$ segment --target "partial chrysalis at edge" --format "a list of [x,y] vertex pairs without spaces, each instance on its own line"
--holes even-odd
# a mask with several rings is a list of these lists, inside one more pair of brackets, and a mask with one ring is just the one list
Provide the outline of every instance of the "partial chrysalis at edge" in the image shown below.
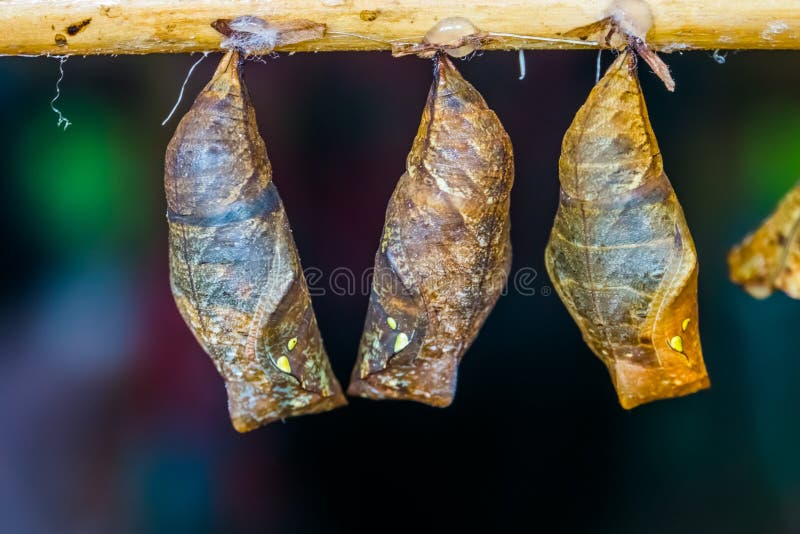
[[800,184],[797,185],[787,193],[773,212],[756,231],[744,238],[742,242],[731,250],[728,256],[730,277],[733,282],[741,285],[751,296],[761,299],[768,297],[777,288],[793,299],[800,299]]
[[287,217],[274,184],[264,142],[258,132],[254,108],[241,78],[239,52],[231,51],[224,56],[214,75],[179,124],[166,152],[165,179],[168,209],[171,284],[175,301],[184,319],[225,380],[231,420],[240,433],[285,417],[326,411],[346,403],[325,352]]
[[646,402],[689,394],[709,386],[700,343],[697,298],[698,259],[682,209],[664,171],[661,154],[652,130],[636,72],[633,51],[625,49],[594,88],[564,136],[559,169],[561,188],[558,210],[546,252],[546,266],[554,287],[583,334],[583,339],[608,368],[622,407],[629,409]]

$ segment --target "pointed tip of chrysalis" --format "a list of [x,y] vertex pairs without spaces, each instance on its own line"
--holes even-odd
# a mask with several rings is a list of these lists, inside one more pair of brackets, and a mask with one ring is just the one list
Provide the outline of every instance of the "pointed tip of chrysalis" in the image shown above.
[[[641,95],[641,89],[636,70],[636,58],[634,52],[625,48],[608,68],[599,82],[592,90],[587,103],[599,99],[605,102],[606,106],[630,109],[633,101],[637,101],[639,96],[632,101],[630,97],[634,94]],[[602,110],[595,110],[593,106],[584,104],[576,117],[576,121],[582,122],[594,120],[598,116],[602,114]],[[588,113],[591,109],[593,113]]]
[[463,77],[448,55],[443,53],[437,55],[435,59],[434,77],[438,81],[439,85],[451,85],[463,83],[471,86]]
[[442,54],[440,53],[435,56],[433,60],[434,64],[434,79],[436,84],[440,86],[445,85],[453,76],[462,77],[456,67],[452,63],[446,54]]
[[[622,71],[624,77],[634,79],[638,82],[638,75],[637,56],[646,62],[651,68],[656,75],[664,84],[668,91],[674,92],[676,85],[667,65],[659,56],[644,43],[640,43],[640,45],[626,48],[622,51],[606,72],[606,76],[614,72],[619,73]],[[621,69],[627,69],[627,73]]]
[[[638,78],[635,71],[635,57],[630,49],[622,52],[591,91],[586,101],[576,114],[570,127],[564,137],[562,147],[560,180],[562,189],[571,197],[592,200],[599,198],[613,198],[622,192],[639,187],[641,178],[653,169],[661,166],[658,144],[652,129]],[[627,161],[625,172],[626,179],[606,182],[597,178],[596,171],[600,168],[616,169],[621,159]],[[610,143],[604,140],[612,133],[615,141]]]
[[461,110],[465,104],[472,105],[487,109],[489,108],[482,96],[462,75],[446,54],[438,54],[434,60],[434,80],[430,96],[437,102],[436,106]]
[[204,92],[211,91],[222,93],[242,92],[241,67],[242,61],[240,53],[235,50],[229,50],[220,61],[210,81],[204,89]]
[[619,54],[612,64],[610,65],[606,71],[606,76],[613,72],[621,72],[626,77],[635,77],[637,65],[635,53],[629,48],[624,48]]

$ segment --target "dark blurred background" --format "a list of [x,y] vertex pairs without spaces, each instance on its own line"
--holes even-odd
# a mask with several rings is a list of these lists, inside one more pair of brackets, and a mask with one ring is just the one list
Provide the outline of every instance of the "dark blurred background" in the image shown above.
[[[654,403],[625,413],[618,405],[606,369],[583,344],[578,330],[549,286],[542,258],[557,203],[557,164],[562,136],[595,81],[595,52],[528,52],[528,78],[518,82],[517,53],[487,53],[458,65],[502,119],[515,145],[517,171],[512,200],[514,272],[536,270],[532,296],[513,291],[501,299],[461,366],[457,399],[450,409],[356,399],[344,410],[290,420],[239,436],[228,422],[224,385],[176,312],[168,285],[165,204],[162,189],[163,153],[179,119],[210,76],[218,56],[212,55],[196,69],[175,118],[160,127],[195,56],[97,57],[69,59],[58,106],[74,124],[62,132],[49,106],[58,73],[58,59],[3,58],[0,64],[3,127],[0,225],[5,241],[0,310],[0,529],[4,532],[328,532],[420,531],[468,527],[569,532],[661,533],[684,532],[800,532],[800,359],[798,355],[800,304],[780,294],[756,302],[727,281],[725,255],[730,246],[757,226],[800,175],[800,54],[779,51],[732,53],[721,66],[706,52],[666,55],[679,87],[670,95],[644,64],[639,73],[668,172],[684,208],[700,254],[701,332],[713,388],[685,398]],[[345,383],[355,358],[368,295],[335,295],[325,278],[339,266],[360,273],[372,265],[388,198],[403,169],[431,80],[431,62],[415,58],[394,59],[387,53],[296,54],[248,64],[245,73],[304,266],[321,269],[314,305],[335,372]]]

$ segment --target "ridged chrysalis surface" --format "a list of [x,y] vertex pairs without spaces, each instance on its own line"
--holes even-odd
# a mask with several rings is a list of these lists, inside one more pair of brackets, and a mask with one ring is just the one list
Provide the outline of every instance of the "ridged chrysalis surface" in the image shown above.
[[561,189],[558,210],[546,252],[546,267],[557,292],[581,330],[585,341],[608,368],[622,407],[629,409],[646,402],[688,394],[710,386],[701,351],[698,324],[697,289],[698,264],[696,253],[683,213],[664,170],[661,155],[651,127],[635,69],[635,57],[630,51],[621,53],[589,95],[564,137],[559,169]]
[[376,257],[371,296],[357,361],[348,393],[376,399],[409,399],[437,406],[449,406],[455,394],[457,367],[499,297],[510,270],[509,198],[514,172],[511,142],[497,117],[474,88],[464,80],[446,56],[440,55],[435,61],[435,75],[417,135],[407,161],[407,170],[398,183],[387,208],[382,238]]
[[225,380],[230,414],[234,426],[240,433],[285,417],[329,410],[346,402],[325,353],[288,221],[274,184],[264,142],[258,132],[254,109],[241,78],[239,53],[227,52],[213,77],[181,121],[166,151],[165,184],[168,206],[170,269],[173,295],[182,316]]
[[741,285],[748,293],[757,298],[766,298],[777,288],[796,300],[800,298],[800,183],[783,198],[773,214],[765,221],[759,229],[744,239],[742,243],[732,249],[728,257],[730,276],[733,282]]

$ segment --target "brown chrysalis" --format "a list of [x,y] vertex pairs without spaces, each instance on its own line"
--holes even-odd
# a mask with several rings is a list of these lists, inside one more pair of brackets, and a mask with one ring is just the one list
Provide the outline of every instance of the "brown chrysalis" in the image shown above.
[[434,79],[416,138],[407,160],[407,172],[400,178],[387,209],[381,243],[376,254],[373,284],[362,340],[348,393],[375,399],[408,399],[436,406],[449,406],[455,394],[457,367],[501,293],[510,268],[509,197],[514,172],[511,142],[497,117],[474,88],[464,80],[447,57],[441,53],[434,58]]
[[258,132],[254,108],[241,78],[239,52],[226,53],[213,77],[181,121],[166,151],[165,182],[168,210],[171,285],[175,301],[186,322],[225,380],[231,419],[236,430],[244,432],[278,419],[330,410],[346,402],[325,353],[289,224],[274,182],[264,142]]
[[768,297],[775,289],[781,290],[793,299],[800,299],[800,184],[798,184],[782,200],[772,215],[754,233],[747,236],[742,243],[732,249],[728,255],[728,259],[731,281],[741,285],[753,297],[761,299]]
[[561,190],[559,206],[546,252],[546,267],[557,292],[581,330],[586,343],[607,366],[622,406],[627,409],[654,400],[685,395],[709,386],[699,338],[697,298],[698,263],[695,248],[681,208],[663,168],[662,158],[649,119],[637,76],[634,53],[629,49],[621,53],[592,91],[564,136],[559,168]]

